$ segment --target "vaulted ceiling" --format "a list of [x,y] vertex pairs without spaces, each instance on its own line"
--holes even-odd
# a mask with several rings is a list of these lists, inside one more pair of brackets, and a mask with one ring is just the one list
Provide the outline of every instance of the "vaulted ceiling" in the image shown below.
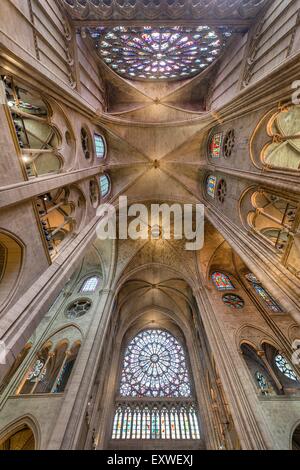
[[[151,25],[172,24],[202,24],[231,26],[235,31],[234,41],[239,41],[249,28],[260,9],[269,3],[263,0],[235,1],[175,1],[163,0],[156,2],[137,1],[63,0],[68,12],[78,32],[86,43],[98,65],[99,71],[106,88],[106,110],[98,114],[96,122],[103,129],[109,149],[109,156],[105,165],[113,183],[109,201],[116,204],[120,195],[127,195],[130,202],[166,202],[195,203],[204,201],[202,182],[206,164],[206,154],[205,149],[208,132],[217,119],[209,110],[209,94],[220,65],[218,58],[200,73],[188,79],[175,81],[150,81],[130,80],[119,75],[101,59],[88,32],[88,28],[109,27],[124,24],[148,24],[151,18]],[[196,254],[185,251],[183,243],[173,240],[140,241],[122,240],[118,244],[116,280],[120,278],[119,305],[126,317],[133,313],[155,310],[177,311],[184,321],[190,314],[188,306],[192,301],[192,296],[186,280],[202,276],[205,280],[206,272],[200,273]],[[217,243],[213,249],[208,243],[208,254],[224,241],[210,227],[211,239]]]

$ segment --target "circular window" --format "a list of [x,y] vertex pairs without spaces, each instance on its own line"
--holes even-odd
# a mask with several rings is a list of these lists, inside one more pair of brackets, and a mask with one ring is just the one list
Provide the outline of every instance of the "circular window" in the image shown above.
[[223,149],[223,154],[225,158],[229,158],[232,154],[235,144],[235,134],[233,129],[231,130],[229,130],[225,136],[224,140]]
[[220,203],[221,201],[222,205],[224,203],[227,192],[227,184],[225,180],[223,179],[218,183],[217,192],[217,197]]
[[141,27],[137,26],[131,27],[118,26],[111,28],[105,28],[89,29],[90,36],[95,43],[100,56],[110,68],[123,77],[132,79],[149,80],[165,80],[187,78],[195,75],[205,69],[217,59],[232,34],[231,29],[218,27],[213,29],[209,26],[202,25],[195,28],[180,26],[169,27],[165,26],[152,27],[147,25]]
[[75,319],[82,316],[86,314],[91,307],[92,303],[89,299],[79,299],[75,301],[67,308],[65,314],[68,319]]
[[243,299],[237,295],[233,294],[225,294],[222,299],[224,303],[224,304],[233,309],[241,309],[245,306],[243,305],[245,304]]
[[81,131],[81,140],[83,152],[86,159],[89,159],[90,157],[90,139],[87,130],[84,128],[82,128]]
[[121,396],[142,397],[142,396],[153,397],[183,397],[188,398],[192,395],[190,384],[189,376],[183,348],[176,338],[167,332],[162,330],[147,330],[138,334],[129,344],[125,353],[124,362],[121,380],[120,392]]

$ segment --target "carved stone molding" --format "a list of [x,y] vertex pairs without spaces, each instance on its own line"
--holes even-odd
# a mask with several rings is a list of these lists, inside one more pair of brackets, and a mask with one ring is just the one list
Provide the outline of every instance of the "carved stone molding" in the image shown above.
[[261,8],[266,4],[267,0],[185,0],[104,0],[60,0],[67,10],[73,19],[89,20],[96,19],[106,20],[111,19],[129,20],[136,19],[154,20],[165,19],[198,19],[202,21],[209,18],[246,20],[253,19],[258,13]]

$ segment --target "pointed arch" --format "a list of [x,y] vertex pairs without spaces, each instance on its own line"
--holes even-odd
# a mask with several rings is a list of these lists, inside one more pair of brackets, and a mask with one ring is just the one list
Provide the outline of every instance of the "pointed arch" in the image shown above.
[[0,232],[0,297],[2,300],[0,310],[4,309],[7,304],[12,297],[18,286],[22,270],[24,252],[25,248],[21,240],[9,232],[2,230]]
[[0,430],[0,450],[37,450],[40,448],[41,436],[40,428],[38,423],[35,418],[31,415],[25,415],[6,425],[4,429]]

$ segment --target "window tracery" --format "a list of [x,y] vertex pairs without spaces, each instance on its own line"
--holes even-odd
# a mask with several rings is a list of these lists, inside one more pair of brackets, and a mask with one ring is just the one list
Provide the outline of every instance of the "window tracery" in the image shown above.
[[91,143],[89,134],[87,130],[83,127],[81,130],[81,143],[83,152],[86,159],[89,159],[91,155]]
[[125,397],[129,396],[136,397],[146,396],[151,397],[191,397],[190,382],[183,349],[177,340],[170,334],[162,330],[147,330],[138,334],[129,344],[125,354],[120,387],[120,395]]
[[226,134],[224,138],[223,150],[223,154],[225,158],[230,158],[232,154],[233,150],[235,146],[235,134],[234,129],[230,129]]
[[289,379],[293,381],[299,381],[299,380],[293,368],[282,354],[278,354],[275,358],[275,363],[280,372],[286,376]]
[[224,203],[227,193],[227,184],[225,180],[223,179],[221,179],[218,184],[217,189],[217,195],[218,201],[222,204]]
[[111,28],[100,27],[96,28],[89,28],[90,37],[94,40],[96,48],[100,56],[109,67],[120,75],[129,79],[148,80],[173,80],[187,78],[199,73],[213,63],[225,46],[232,33],[231,28],[219,26],[213,29],[204,25],[193,28],[180,26],[166,27],[153,27],[149,26],[135,27],[118,26]]
[[262,190],[255,192],[251,198],[253,209],[248,215],[248,223],[262,238],[274,248],[281,257],[283,264],[298,277],[300,277],[300,253],[299,255],[300,246],[299,241],[300,235],[299,203],[285,198],[279,195]]
[[232,309],[241,309],[244,307],[245,303],[243,299],[239,296],[235,294],[225,294],[222,299],[225,305]]
[[175,337],[166,331],[158,329],[150,329],[138,333],[129,343],[126,349],[121,372],[119,395],[117,400],[112,430],[112,439],[200,439],[200,433],[197,412],[192,392],[190,379],[183,348]]
[[113,424],[112,439],[184,439],[200,439],[200,433],[196,407],[192,404],[136,404],[132,406],[129,404],[121,403],[117,406]]
[[86,314],[90,309],[92,305],[92,302],[88,299],[78,299],[72,303],[67,309],[65,313],[66,317],[69,319],[75,319],[80,317]]
[[58,173],[62,167],[63,160],[58,151],[60,144],[60,136],[55,126],[51,124],[50,113],[50,108],[39,95],[28,90],[22,85],[16,82],[13,77],[7,76],[2,77],[5,87],[7,103],[10,110],[15,129],[17,139],[20,149],[28,177],[35,177],[51,173]]
[[267,132],[272,138],[272,142],[265,146],[262,151],[262,160],[265,165],[269,167],[286,169],[299,170],[300,166],[300,106],[292,106],[286,108],[280,109],[270,120],[267,125]]
[[80,348],[80,341],[74,341],[71,347],[68,348],[68,342],[66,338],[53,345],[49,342],[38,351],[33,361],[21,383],[17,391],[17,395],[29,395],[45,393],[61,393],[64,391],[73,368]]

